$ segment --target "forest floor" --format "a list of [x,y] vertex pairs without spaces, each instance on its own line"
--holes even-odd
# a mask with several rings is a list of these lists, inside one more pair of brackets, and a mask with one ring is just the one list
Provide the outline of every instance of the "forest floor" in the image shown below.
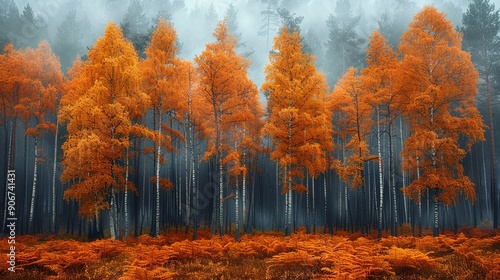
[[398,237],[385,236],[378,240],[374,230],[371,235],[352,234],[337,231],[334,235],[322,234],[306,234],[301,230],[289,237],[270,232],[242,236],[239,242],[235,242],[232,235],[212,237],[208,231],[201,231],[198,240],[191,240],[191,234],[168,233],[155,238],[145,235],[135,238],[128,238],[127,242],[106,239],[89,242],[51,236],[17,236],[15,246],[15,272],[8,271],[9,263],[4,260],[10,249],[6,238],[0,239],[3,259],[0,265],[0,279],[190,279],[416,279],[500,279],[500,232],[473,228],[464,228],[457,234],[445,234],[435,238],[426,231],[423,237],[414,237],[405,233]]

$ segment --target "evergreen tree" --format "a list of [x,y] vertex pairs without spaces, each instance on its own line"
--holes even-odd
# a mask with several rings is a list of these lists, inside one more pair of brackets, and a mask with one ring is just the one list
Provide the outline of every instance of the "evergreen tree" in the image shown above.
[[490,179],[491,203],[493,218],[493,227],[498,228],[499,219],[498,218],[498,211],[496,158],[495,127],[492,103],[492,79],[499,79],[500,75],[495,77],[495,73],[494,69],[500,67],[500,38],[498,34],[500,27],[499,11],[495,9],[495,5],[488,0],[475,0],[470,3],[466,12],[463,16],[463,26],[461,30],[463,33],[464,48],[470,52],[474,63],[485,83],[488,109],[488,125],[489,127],[491,180]]
[[41,40],[47,37],[47,22],[43,17],[39,15],[35,15],[34,11],[28,3],[24,8],[24,9],[20,16],[21,20],[20,33],[18,33],[19,36],[17,41],[19,46],[24,48],[29,47],[35,48]]
[[16,5],[13,0],[1,0],[0,3],[0,48],[4,49],[3,48],[8,42],[12,42],[17,45],[18,32],[21,25],[21,20],[18,9]]
[[145,58],[145,49],[148,44],[151,32],[150,25],[149,21],[145,14],[143,10],[143,6],[139,0],[133,0],[129,5],[126,13],[120,25],[123,32],[124,37],[131,41],[134,47],[140,58]]
[[279,23],[278,4],[279,0],[261,0],[266,6],[265,10],[260,11],[263,18],[263,23],[259,30],[258,35],[266,37],[266,49],[270,48],[269,47],[269,39],[275,31],[276,27]]
[[360,20],[360,16],[354,16],[351,9],[350,0],[337,0],[335,11],[335,15],[331,14],[330,15],[327,21],[327,26],[329,30],[328,39],[326,46],[326,54],[328,62],[328,67],[327,71],[328,81],[331,86],[335,84],[338,78],[344,74],[350,66],[357,68],[363,65],[363,55],[361,50],[361,46],[366,41],[358,36],[356,28]]
[[83,55],[85,50],[83,43],[83,30],[81,23],[77,20],[76,16],[76,12],[77,11],[73,10],[68,13],[63,21],[59,26],[57,30],[54,46],[54,51],[60,59],[61,63],[62,70],[64,71],[70,67],[74,59],[76,54]]

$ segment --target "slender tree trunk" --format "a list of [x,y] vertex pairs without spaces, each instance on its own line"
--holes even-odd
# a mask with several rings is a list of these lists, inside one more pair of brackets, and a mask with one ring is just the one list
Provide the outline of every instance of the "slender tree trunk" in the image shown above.
[[378,156],[379,186],[380,198],[379,198],[378,221],[378,236],[379,240],[382,236],[383,220],[383,211],[384,193],[383,170],[383,162],[381,142],[380,119],[380,111],[378,106],[376,111],[377,119],[377,136]]
[[124,237],[125,241],[126,241],[128,237],[129,227],[128,208],[129,207],[128,202],[128,189],[129,169],[129,154],[128,149],[127,147],[126,158],[126,164],[125,177],[124,196]]
[[491,217],[492,216],[491,209],[490,204],[491,206],[491,201],[490,197],[488,193],[487,177],[486,164],[484,149],[484,142],[481,142],[481,148],[482,168],[483,184],[485,195],[485,206],[487,210],[487,215]]
[[[275,189],[276,193],[275,198],[275,211],[274,211],[276,223],[276,228],[278,231],[280,227],[278,222],[280,219],[278,210],[279,208],[279,188],[280,184],[279,177],[279,171],[280,169],[279,165],[279,161],[276,161],[276,180]],[[286,212],[285,210],[285,214],[286,216]]]
[[[242,178],[242,203],[241,201],[242,207],[242,212],[243,216],[242,217],[243,226],[244,230],[246,228],[247,218],[246,196],[246,176],[247,172],[246,167],[246,150],[244,147],[242,150],[242,155],[244,172]],[[244,125],[243,130],[243,138],[246,137],[246,128]]]
[[52,230],[51,228],[52,233],[56,234],[57,236],[56,215],[56,182],[57,164],[57,160],[58,138],[58,134],[59,128],[58,130],[59,122],[57,118],[56,125],[56,127],[54,145],[54,155],[52,183]]
[[[419,231],[418,236],[422,236],[422,201],[421,190],[419,190],[418,199],[418,223]],[[419,157],[417,157],[417,179],[420,179],[420,166]]]
[[439,216],[438,197],[438,193],[437,189],[435,189],[434,194],[434,221],[433,232],[433,236],[436,237],[439,235]]
[[291,232],[292,222],[292,183],[291,176],[289,175],[287,176],[288,184],[288,197],[287,195],[288,203],[287,201],[288,209],[288,217],[286,229],[285,234],[286,236],[290,236]]
[[146,211],[145,210],[145,202],[146,192],[145,194],[146,187],[145,189],[146,181],[146,157],[143,157],[143,169],[142,186],[140,196],[141,194],[141,203],[140,208],[141,218],[141,222],[139,231],[139,235],[142,235],[143,226],[145,218]]
[[486,67],[486,72],[485,76],[487,93],[489,124],[490,135],[491,147],[490,153],[491,159],[491,204],[493,215],[493,228],[496,229],[498,228],[498,219],[497,198],[497,194],[496,187],[497,189],[496,166],[496,160],[495,137],[494,122],[491,97],[491,92],[489,80],[489,69],[490,68]]
[[[189,168],[189,155],[188,151],[189,151],[188,147],[186,144],[185,151],[185,167],[184,165],[185,171],[185,203],[184,207],[185,211],[185,219],[186,231],[187,231],[189,227],[190,215],[190,210],[191,204],[190,206],[191,192],[191,185],[192,183]],[[188,138],[190,138],[190,132],[185,130],[185,135],[186,141],[192,141]],[[189,122],[186,126],[190,126]]]
[[[178,174],[180,173],[179,171],[181,167],[181,161],[178,156],[174,156],[174,167],[175,181],[177,198],[177,215],[176,230],[175,230],[177,233],[177,227],[183,222],[182,219],[182,177]],[[175,142],[179,143],[176,145],[179,145],[180,140]]]
[[[23,226],[24,226],[24,233],[29,233],[29,223],[26,222],[29,221],[29,217],[30,197],[29,186],[28,188],[29,182],[29,171],[28,173],[29,165],[29,159],[28,155],[29,155],[28,149],[29,139],[28,135],[24,134],[24,143],[23,147],[24,157],[24,206],[23,210],[24,214],[24,218],[25,222]],[[28,123],[25,122],[24,126],[25,132],[28,127]]]
[[348,185],[343,183],[344,189],[344,212],[344,230],[346,231],[350,230],[348,228],[349,207],[348,200]]
[[[197,153],[195,157],[193,152],[192,155],[192,165],[193,187],[193,191],[194,195],[193,199],[195,208],[195,212],[193,214],[193,240],[196,240],[197,237],[198,221],[200,209],[199,202],[199,177],[194,177],[196,176],[195,171],[195,162],[197,163],[197,167],[196,170],[199,170],[199,166],[200,166],[198,158],[199,158],[200,151],[200,147],[198,144],[197,149]],[[192,147],[194,152],[194,142]],[[194,136],[194,131],[192,135]]]
[[306,169],[306,171],[306,209],[306,233],[309,234],[310,232],[310,218],[309,193],[309,175],[307,171]]
[[[401,116],[399,119],[400,120],[399,125],[400,123],[400,146],[401,150],[402,150],[404,146],[403,127],[403,121]],[[404,196],[404,205],[405,215],[405,219],[406,223],[409,219],[408,202],[408,197],[406,196]],[[403,188],[406,187],[406,172],[403,172],[402,170],[402,186]],[[401,160],[403,163],[404,158],[402,156]]]
[[[287,169],[285,172],[285,174],[287,182],[287,193],[288,193],[287,197],[287,201],[286,205],[288,210],[286,211],[287,215],[287,217],[285,229],[285,236],[289,236],[291,234],[292,214],[292,178],[291,173],[292,175],[291,165],[289,162],[287,165]],[[289,155],[291,154],[291,150],[292,130],[291,128],[292,124],[292,116],[290,116],[288,123],[288,138],[289,144],[287,154]]]
[[35,204],[36,194],[37,181],[38,151],[38,136],[34,136],[34,163],[33,180],[32,191],[30,208],[29,223],[29,233],[31,234],[35,233],[33,231],[33,221]]
[[160,168],[161,146],[162,125],[161,110],[161,103],[160,101],[160,106],[158,110],[158,134],[159,138],[157,142],[156,161],[156,169],[155,173],[156,177],[156,187],[155,206],[156,204],[155,211],[155,222],[153,236],[155,237],[159,235],[160,231]]
[[[219,234],[222,238],[223,232],[224,213],[223,208],[223,191],[224,193],[223,184],[223,173],[222,154],[220,150],[219,152],[218,163],[219,183]],[[218,148],[221,149],[221,147]]]
[[239,217],[239,185],[238,178],[236,178],[235,191],[235,241],[239,241],[239,231],[240,227],[239,226],[240,222]]
[[326,233],[326,230],[328,222],[328,210],[327,205],[328,207],[327,200],[327,182],[326,180],[327,172],[325,171],[323,179],[323,183],[324,201],[324,233]]
[[110,226],[110,236],[112,240],[115,240],[117,238],[116,229],[116,225],[115,206],[115,202],[114,187],[112,187],[111,190],[111,195],[110,212],[109,217],[110,219],[109,224],[110,222],[109,228]]
[[398,236],[398,228],[399,224],[398,217],[397,196],[397,192],[395,179],[395,175],[394,152],[394,147],[393,134],[392,124],[389,124],[389,153],[390,179],[393,196],[393,216],[394,214],[393,223],[393,234],[394,236]]
[[315,179],[313,176],[311,184],[312,200],[312,213],[313,229],[313,233],[316,233],[316,212],[315,207],[316,209],[315,200]]

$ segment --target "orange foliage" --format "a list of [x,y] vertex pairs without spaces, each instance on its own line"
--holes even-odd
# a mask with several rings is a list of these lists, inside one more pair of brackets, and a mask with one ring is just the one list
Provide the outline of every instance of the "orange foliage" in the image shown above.
[[364,183],[364,166],[365,162],[376,158],[370,154],[368,143],[368,139],[373,123],[371,116],[373,111],[367,92],[363,88],[360,77],[357,74],[355,69],[351,67],[343,77],[339,81],[335,87],[332,94],[331,108],[334,116],[336,125],[335,130],[343,142],[343,158],[334,162],[333,166],[343,181],[348,182],[352,188],[362,187]]
[[[42,239],[38,236],[20,236],[16,241],[16,273],[22,278],[31,274],[40,279],[64,279],[81,277],[87,279],[163,279],[195,277],[189,269],[203,269],[219,278],[238,275],[238,271],[230,272],[231,268],[240,269],[239,264],[263,265],[246,272],[246,277],[273,279],[366,279],[380,278],[401,279],[421,279],[425,278],[462,279],[474,276],[480,279],[497,279],[500,275],[500,234],[469,238],[461,233],[457,235],[441,235],[436,238],[426,236],[421,238],[411,237],[368,238],[349,235],[344,236],[332,235],[313,235],[300,232],[287,237],[274,234],[245,235],[236,243],[230,235],[212,239],[210,232],[200,231],[203,239],[191,241],[188,234],[168,234],[153,238],[147,235],[131,239],[126,243],[109,239],[90,242],[83,242],[48,239]],[[0,278],[5,277],[7,263],[0,263]]]
[[[467,151],[475,142],[484,140],[484,127],[481,116],[474,104],[476,94],[478,74],[473,65],[469,54],[461,49],[461,36],[447,19],[433,7],[427,6],[416,15],[401,39],[400,51],[404,57],[402,63],[403,75],[409,83],[399,101],[404,108],[403,112],[411,128],[410,135],[405,143],[403,153],[403,170],[411,172],[416,179],[403,189],[405,195],[418,200],[420,192],[429,189],[434,189],[440,201],[448,205],[455,203],[462,191],[470,200],[475,198],[474,185],[463,173],[461,162]],[[465,139],[466,147],[461,147],[458,139]]]
[[329,120],[330,115],[325,105],[327,87],[324,77],[318,73],[314,64],[314,57],[302,51],[301,38],[297,31],[292,32],[283,27],[280,33],[275,39],[273,48],[278,52],[269,55],[270,64],[266,66],[266,80],[262,87],[268,97],[267,111],[271,114],[264,128],[264,134],[271,137],[274,147],[270,158],[279,162],[280,167],[286,171],[284,178],[284,192],[296,185],[300,185],[300,181],[304,176],[304,168],[315,177],[325,171],[326,161],[326,152],[333,150],[333,143],[331,139],[331,124]]
[[140,88],[141,79],[138,64],[138,57],[130,42],[125,40],[121,31],[117,26],[111,23],[106,28],[104,36],[98,39],[96,43],[88,53],[89,60],[83,63],[77,61],[71,72],[73,78],[69,83],[67,91],[61,100],[62,107],[59,113],[60,120],[67,124],[68,138],[62,146],[64,154],[62,163],[65,168],[60,178],[64,182],[71,182],[76,181],[65,193],[65,199],[76,199],[80,205],[79,213],[88,217],[93,217],[101,210],[109,208],[111,196],[109,194],[123,189],[125,184],[129,190],[135,190],[134,184],[125,178],[126,167],[124,163],[130,143],[130,137],[134,134],[148,134],[148,130],[141,126],[133,123],[133,119],[140,117],[149,105],[150,99]]
[[425,253],[425,254],[420,251],[415,249],[403,248],[399,248],[393,245],[387,252],[387,260],[390,264],[397,275],[402,275],[409,274],[418,273],[422,272],[426,274],[432,274],[439,270],[440,265],[439,263],[440,259],[428,257],[432,252]]

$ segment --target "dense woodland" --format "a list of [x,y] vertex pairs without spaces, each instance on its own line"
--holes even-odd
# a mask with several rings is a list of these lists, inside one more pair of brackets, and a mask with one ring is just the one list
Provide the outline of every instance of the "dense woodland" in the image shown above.
[[[245,29],[238,27],[238,8],[229,4],[224,16],[218,17],[213,5],[204,13],[200,7],[188,10],[182,0],[166,1],[161,10],[136,0],[129,2],[121,19],[107,22],[97,39],[89,39],[86,29],[92,22],[77,10],[69,10],[50,37],[50,24],[28,4],[20,11],[12,0],[1,0],[0,5],[0,40],[3,47],[0,59],[0,145],[2,152],[0,179],[7,183],[0,195],[6,206],[9,199],[9,170],[15,170],[15,199],[19,234],[46,233],[97,238],[125,239],[145,234],[157,236],[170,231],[190,233],[195,240],[199,229],[210,229],[212,235],[233,234],[237,241],[241,233],[278,230],[288,236],[303,226],[306,232],[334,233],[338,231],[398,235],[404,226],[417,236],[429,228],[434,234],[467,226],[498,229],[499,217],[495,138],[500,78],[499,11],[489,0],[474,0],[462,6],[448,2],[421,7],[410,1],[394,0],[394,10],[382,12],[367,36],[367,17],[348,0],[337,0],[318,33],[312,28],[306,31],[302,23],[312,16],[301,1],[250,1],[245,8],[254,12],[259,26],[258,41],[243,41]],[[180,16],[202,18],[213,37],[199,47],[180,40],[176,32]],[[253,45],[265,46],[267,62],[261,69],[262,81],[251,62],[258,57]],[[7,206],[0,210],[5,229]],[[184,55],[200,48],[192,57]]]

